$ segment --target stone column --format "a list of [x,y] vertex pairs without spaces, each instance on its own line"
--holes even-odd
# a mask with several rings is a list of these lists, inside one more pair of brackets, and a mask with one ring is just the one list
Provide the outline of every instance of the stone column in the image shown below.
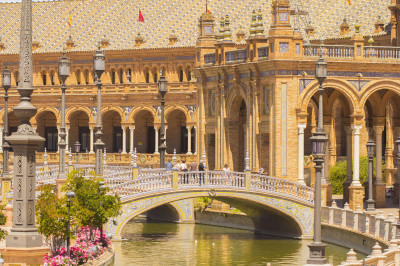
[[351,126],[345,126],[346,136],[346,152],[347,172],[347,178],[343,184],[343,203],[348,203],[349,201],[349,193],[348,189],[352,182],[352,130]]
[[90,132],[90,152],[88,153],[93,154],[94,154],[94,144],[93,146],[94,140],[94,128],[92,125],[90,128],[89,126]]
[[360,149],[360,131],[362,127],[362,125],[353,125],[352,127],[353,129],[354,139],[353,162],[353,180],[350,187],[349,188],[349,206],[351,209],[356,210],[357,205],[363,206],[363,199],[364,189],[359,180],[359,167],[360,159],[359,161]]
[[375,190],[375,194],[374,198],[376,202],[376,208],[381,208],[385,207],[386,203],[385,192],[385,183],[383,182],[382,171],[382,133],[384,129],[384,126],[374,126],[376,148],[376,173]]
[[66,126],[66,153],[69,153],[69,147],[70,149],[69,142],[69,134],[70,126]]
[[195,143],[195,149],[194,154],[195,154],[199,153],[197,152],[198,148],[198,140],[197,142],[198,138],[199,140],[197,132],[197,128],[198,127],[194,126],[195,138],[196,136]]
[[3,145],[3,127],[0,127],[0,153],[4,152],[3,151],[2,147]]
[[126,131],[127,127],[125,126],[120,127],[122,128],[122,154],[127,154],[126,149]]
[[129,126],[130,134],[130,152],[132,153],[134,149],[134,134],[135,126]]
[[306,123],[298,123],[298,182],[301,184],[305,185],[304,176],[304,130],[306,127]]
[[155,132],[155,153],[153,154],[159,154],[159,128],[158,126],[154,126]]
[[188,145],[187,154],[190,155],[192,154],[191,149],[191,131],[192,127],[191,126],[187,126],[188,134]]

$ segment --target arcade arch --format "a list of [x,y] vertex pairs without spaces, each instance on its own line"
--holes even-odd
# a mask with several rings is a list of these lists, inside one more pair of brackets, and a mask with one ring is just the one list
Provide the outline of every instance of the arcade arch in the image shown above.
[[67,143],[69,143],[69,147],[74,151],[74,145],[78,140],[81,145],[80,148],[80,152],[87,152],[92,151],[90,143],[89,117],[87,113],[82,110],[78,110],[71,112],[68,118],[70,128],[69,131],[69,142],[67,139]]
[[119,113],[114,110],[109,110],[104,112],[102,116],[103,130],[103,134],[102,139],[105,145],[107,152],[115,152],[122,153],[123,145],[123,134],[121,126],[121,117]]

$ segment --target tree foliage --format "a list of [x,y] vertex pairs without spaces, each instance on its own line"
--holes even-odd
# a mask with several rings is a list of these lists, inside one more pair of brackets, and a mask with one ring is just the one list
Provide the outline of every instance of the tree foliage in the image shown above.
[[110,218],[119,215],[121,211],[121,203],[120,198],[116,195],[111,195],[108,187],[99,194],[99,182],[101,179],[94,176],[84,177],[81,172],[74,171],[69,175],[66,186],[63,190],[68,191],[73,191],[75,194],[75,198],[71,201],[73,202],[71,209],[75,219],[80,226],[99,227],[99,226],[108,222]]
[[[330,168],[329,173],[329,180],[332,185],[332,190],[333,194],[343,194],[343,184],[347,178],[347,161],[338,161],[335,165]],[[362,156],[360,159],[360,167],[359,171],[360,181],[362,185],[367,181],[368,177],[368,157]],[[374,157],[373,166],[373,179],[377,178],[376,177],[376,161]],[[385,175],[383,171],[383,178]],[[381,167],[384,169],[384,166]]]
[[38,188],[40,194],[36,202],[36,221],[39,233],[43,236],[46,242],[52,250],[58,250],[63,244],[67,236],[67,224],[68,220],[67,213],[66,201],[65,197],[59,200],[55,193],[52,185],[45,185]]
[[[6,217],[4,213],[3,212],[5,205],[0,205],[0,225],[5,225],[6,223],[7,218]],[[7,235],[7,231],[0,228],[0,241],[5,239],[6,235]]]

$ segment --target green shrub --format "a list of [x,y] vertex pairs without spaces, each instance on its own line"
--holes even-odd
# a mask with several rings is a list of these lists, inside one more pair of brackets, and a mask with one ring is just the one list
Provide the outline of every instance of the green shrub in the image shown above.
[[[330,167],[329,176],[329,181],[331,182],[332,186],[332,190],[333,194],[343,194],[343,184],[347,178],[347,161],[338,161],[335,166]],[[359,168],[360,180],[361,184],[363,184],[367,181],[368,175],[368,157],[364,156],[363,156],[361,157],[360,158],[360,170]],[[374,157],[373,166],[374,164],[373,179],[377,178],[376,177],[376,161]],[[384,170],[383,172],[383,178],[385,175]],[[382,169],[384,169],[384,165],[383,164]]]

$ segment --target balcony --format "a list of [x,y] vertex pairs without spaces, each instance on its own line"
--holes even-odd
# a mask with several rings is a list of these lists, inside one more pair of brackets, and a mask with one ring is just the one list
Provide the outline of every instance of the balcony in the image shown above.
[[320,51],[322,51],[322,55],[323,57],[332,58],[345,58],[354,59],[354,46],[329,45],[304,45],[303,48],[303,53],[304,57],[318,57],[320,53]]
[[396,47],[376,46],[367,46],[365,47],[364,48],[364,56],[365,58],[374,59],[400,59],[400,47]]
[[211,53],[209,54],[205,54],[204,57],[205,65],[215,65],[216,60],[215,57],[215,53]]
[[247,50],[245,49],[239,49],[241,50],[230,51],[225,53],[225,62],[228,63],[241,63],[246,61],[247,59]]

